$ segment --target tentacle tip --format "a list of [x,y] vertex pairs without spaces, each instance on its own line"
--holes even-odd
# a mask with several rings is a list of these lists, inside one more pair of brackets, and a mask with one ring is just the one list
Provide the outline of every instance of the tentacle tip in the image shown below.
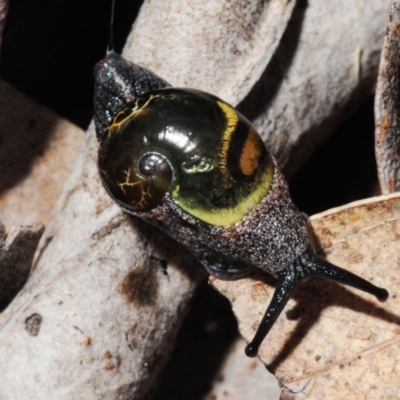
[[387,300],[389,296],[389,292],[386,289],[380,288],[379,287],[376,293],[376,298],[380,301],[382,302]]
[[254,345],[253,343],[250,343],[246,346],[245,351],[246,356],[253,358],[257,356],[258,352],[259,346]]

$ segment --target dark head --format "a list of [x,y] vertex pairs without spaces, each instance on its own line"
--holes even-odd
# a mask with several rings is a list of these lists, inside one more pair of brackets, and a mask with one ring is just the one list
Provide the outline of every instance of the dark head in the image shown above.
[[116,113],[128,103],[133,101],[138,97],[154,90],[169,87],[168,83],[144,67],[140,66],[128,61],[112,50],[107,53],[106,57],[96,64],[94,71],[95,84],[94,97],[94,118],[98,140],[102,140],[106,128],[111,122]]

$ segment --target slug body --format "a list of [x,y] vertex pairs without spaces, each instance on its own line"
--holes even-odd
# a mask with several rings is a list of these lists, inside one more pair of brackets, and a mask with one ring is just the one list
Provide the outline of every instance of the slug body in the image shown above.
[[97,136],[100,144],[98,160],[101,179],[108,193],[125,211],[155,225],[189,248],[211,274],[221,279],[236,279],[247,275],[258,267],[277,277],[276,291],[253,340],[246,348],[246,355],[255,356],[261,343],[266,336],[296,287],[306,277],[319,276],[352,286],[374,295],[380,300],[388,298],[388,292],[351,273],[333,265],[318,257],[312,248],[307,222],[290,199],[288,187],[275,161],[248,120],[226,102],[210,94],[191,89],[171,88],[169,84],[148,70],[127,61],[111,50],[95,69],[95,120]]

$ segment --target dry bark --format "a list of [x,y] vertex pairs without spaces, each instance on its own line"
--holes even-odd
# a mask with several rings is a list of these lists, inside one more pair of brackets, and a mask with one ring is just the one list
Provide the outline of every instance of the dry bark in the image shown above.
[[38,223],[48,224],[56,201],[62,190],[72,164],[82,143],[84,132],[74,125],[58,116],[47,108],[34,102],[31,98],[21,93],[6,83],[0,80],[0,134],[3,138],[0,148],[0,218],[7,227],[15,225],[30,225]]
[[[344,0],[333,2],[317,0],[290,2],[208,2],[208,8],[194,0],[178,2],[145,2],[128,41],[129,46],[135,43],[135,51],[131,54],[134,61],[149,67],[175,86],[192,86],[218,95],[239,108],[255,125],[270,150],[286,173],[291,174],[352,110],[365,99],[366,94],[372,93],[375,86],[381,48],[389,13],[390,1],[352,1]],[[289,21],[291,9],[296,4]]]
[[[99,181],[95,160],[97,145],[94,132],[90,130],[56,208],[52,222],[46,231],[45,244],[29,281],[7,310],[0,317],[0,339],[2,351],[1,375],[10,377],[2,387],[4,398],[32,398],[32,388],[39,390],[43,398],[140,398],[151,385],[172,345],[172,338],[176,332],[201,271],[190,267],[196,263],[178,246],[169,241],[169,251],[157,249],[157,241],[165,242],[163,236],[123,214],[106,196]],[[34,336],[27,334],[23,324],[33,313],[41,316],[40,334]],[[51,352],[43,351],[51,345]],[[162,269],[165,262],[167,273]],[[15,347],[18,342],[17,354]]]
[[378,170],[378,175],[382,193],[389,193],[400,190],[400,84],[399,80],[400,72],[400,1],[394,0],[392,6],[390,13],[390,18],[382,51],[381,56],[377,87],[375,101],[375,116],[376,120],[375,141],[375,147]]
[[[33,103],[21,95],[13,96],[17,93],[7,85],[0,81],[0,124],[2,133],[8,136],[10,131],[14,133],[13,138],[20,141],[18,146],[14,146],[16,141],[11,140],[3,141],[0,151],[0,191],[3,192],[0,201],[0,216],[6,223],[10,221],[8,214],[20,210],[24,205],[26,209],[31,209],[30,205],[26,200],[31,198],[30,196],[24,197],[13,196],[11,207],[3,207],[8,198],[4,192],[8,189],[13,178],[23,176],[25,167],[18,162],[19,158],[24,155],[24,148],[23,141],[27,139],[28,146],[32,144],[33,128],[26,130],[27,118],[23,118],[32,110],[29,106],[27,111],[24,106]],[[0,310],[4,309],[16,295],[27,281],[31,268],[33,258],[44,229],[44,225],[22,219],[22,223],[33,223],[33,226],[11,226],[17,224],[16,220],[12,222],[8,231],[0,220]],[[0,0],[0,48],[8,7],[8,1]],[[31,114],[31,123],[40,116]],[[17,149],[20,154],[10,153],[11,148]],[[20,134],[25,130],[25,135]],[[29,153],[28,158],[33,155]],[[39,187],[32,190],[37,191]]]
[[8,140],[3,140],[0,150],[0,219],[9,228],[7,234],[4,227],[5,238],[0,253],[0,308],[6,306],[22,287],[28,277],[36,249],[44,228],[42,224],[48,222],[56,200],[60,193],[70,166],[82,137],[82,132],[75,126],[57,117],[54,113],[23,95],[4,82],[0,81],[0,121],[1,131]]

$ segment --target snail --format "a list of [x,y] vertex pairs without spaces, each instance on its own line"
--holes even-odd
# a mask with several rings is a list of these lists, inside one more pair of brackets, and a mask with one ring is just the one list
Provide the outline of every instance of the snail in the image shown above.
[[358,276],[328,262],[317,255],[311,243],[311,236],[306,219],[291,201],[288,186],[275,160],[250,122],[233,107],[218,97],[198,90],[174,87],[147,69],[128,61],[110,49],[106,57],[95,66],[95,118],[96,132],[99,143],[98,166],[101,179],[106,191],[123,210],[155,225],[190,249],[211,275],[221,279],[237,279],[251,274],[257,267],[271,274],[277,279],[275,292],[253,339],[247,346],[245,352],[250,357],[255,357],[261,344],[299,283],[310,277],[321,277],[348,285],[373,295],[382,302],[388,298],[388,291],[378,287]]

